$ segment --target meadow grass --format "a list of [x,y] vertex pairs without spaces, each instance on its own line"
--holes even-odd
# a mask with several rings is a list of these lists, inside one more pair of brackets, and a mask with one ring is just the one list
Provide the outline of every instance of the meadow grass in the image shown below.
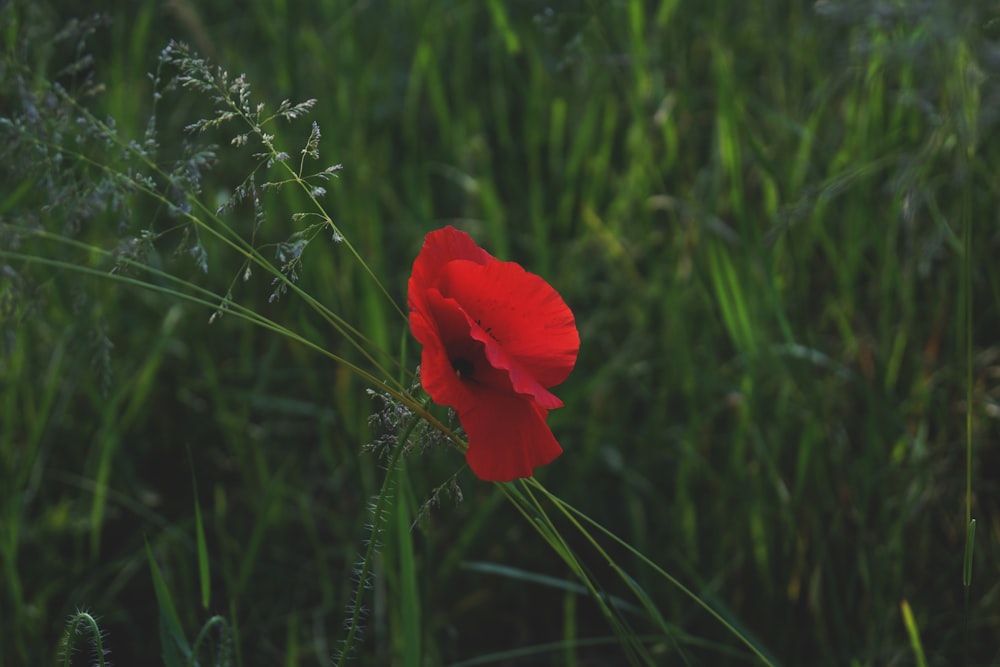
[[[976,3],[727,2],[475,2],[297,3],[263,0],[249,4],[118,3],[106,20],[62,30],[74,4],[10,2],[4,8],[0,225],[0,597],[0,665],[32,664],[99,662],[105,649],[116,664],[327,664],[345,648],[361,664],[930,664],[996,664],[999,539],[997,466],[1000,288],[995,131],[999,108],[996,13]],[[466,228],[487,250],[544,276],[574,309],[582,341],[580,359],[549,422],[567,452],[531,482],[499,487],[477,481],[452,446],[403,433],[423,417],[451,430],[447,411],[405,402],[419,355],[404,320],[406,277],[424,234],[446,223]],[[157,67],[170,38],[181,39],[235,77],[245,72],[254,105],[316,99],[306,114],[266,126],[290,160],[268,169],[268,147],[231,145],[237,122],[186,133],[185,126],[218,116],[210,91],[167,86],[178,61]],[[343,165],[304,187],[281,164],[312,173]]]

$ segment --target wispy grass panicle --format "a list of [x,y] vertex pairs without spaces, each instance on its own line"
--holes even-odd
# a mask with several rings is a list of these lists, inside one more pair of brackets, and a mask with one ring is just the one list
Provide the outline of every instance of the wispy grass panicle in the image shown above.
[[[288,238],[276,244],[276,256],[282,277],[274,276],[269,301],[274,302],[287,293],[290,284],[297,282],[304,253],[308,245],[325,229],[330,230],[334,240],[341,241],[344,237],[319,202],[327,193],[324,183],[335,177],[343,167],[338,163],[307,174],[307,159],[319,161],[321,132],[318,122],[313,121],[309,134],[300,152],[301,158],[296,169],[289,166],[290,153],[281,147],[281,140],[272,125],[279,120],[290,122],[307,115],[316,105],[316,98],[297,103],[285,99],[271,112],[266,103],[254,101],[250,82],[244,73],[232,78],[223,67],[213,67],[204,59],[197,56],[184,43],[172,42],[161,52],[161,61],[179,71],[172,83],[210,96],[215,106],[214,115],[188,124],[186,129],[192,133],[204,133],[236,125],[228,143],[235,147],[251,147],[256,164],[249,174],[217,210],[219,215],[247,199],[252,200],[254,215],[254,237],[266,220],[265,208],[262,201],[263,192],[281,190],[286,186],[298,186],[316,206],[314,210],[293,214],[293,222],[315,221],[293,232]],[[243,270],[243,278],[248,279],[252,269],[248,263]],[[275,174],[269,170],[279,165],[286,167]]]

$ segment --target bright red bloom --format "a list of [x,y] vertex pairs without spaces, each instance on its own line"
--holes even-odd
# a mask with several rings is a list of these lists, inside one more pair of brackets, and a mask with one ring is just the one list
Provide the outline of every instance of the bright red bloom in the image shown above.
[[476,245],[468,234],[448,227],[429,233],[414,264],[408,287],[411,331],[422,345],[421,384],[435,402],[455,409],[468,437],[467,463],[480,480],[505,481],[533,475],[533,468],[553,461],[562,451],[546,423],[548,411],[564,404],[547,389],[564,381],[575,364],[580,344],[573,314],[558,293],[540,277],[526,271],[515,262],[501,262]]

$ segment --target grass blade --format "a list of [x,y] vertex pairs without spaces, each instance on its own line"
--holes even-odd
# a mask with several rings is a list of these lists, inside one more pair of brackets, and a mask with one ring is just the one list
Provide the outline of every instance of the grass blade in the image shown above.
[[398,561],[398,570],[400,597],[398,608],[402,633],[401,644],[402,665],[406,667],[419,667],[422,661],[421,638],[421,610],[419,590],[417,582],[414,548],[411,531],[412,516],[408,481],[405,468],[400,468],[397,472],[397,494],[399,498],[396,508],[395,517],[396,539],[395,548]]
[[197,491],[194,491],[194,497],[196,544],[202,607],[207,610],[210,604],[211,583],[209,561],[202,517]]
[[147,540],[146,545],[147,558],[153,581],[155,595],[160,615],[160,628],[162,651],[164,662],[167,667],[178,667],[186,663],[192,657],[192,651],[182,630],[180,620],[168,588],[150,546]]
[[922,646],[919,634],[919,630],[915,621],[908,601],[904,599],[900,604],[903,619],[915,658],[917,667],[927,667],[926,658]]
[[966,537],[963,562],[963,586],[968,590],[971,586],[972,574],[973,556],[976,526],[976,518],[969,521]]

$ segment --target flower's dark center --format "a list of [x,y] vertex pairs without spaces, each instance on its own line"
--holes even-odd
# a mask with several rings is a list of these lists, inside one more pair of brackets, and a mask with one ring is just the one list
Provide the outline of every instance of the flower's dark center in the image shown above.
[[472,361],[462,358],[451,359],[452,366],[457,376],[461,379],[471,379],[474,372],[474,367]]

